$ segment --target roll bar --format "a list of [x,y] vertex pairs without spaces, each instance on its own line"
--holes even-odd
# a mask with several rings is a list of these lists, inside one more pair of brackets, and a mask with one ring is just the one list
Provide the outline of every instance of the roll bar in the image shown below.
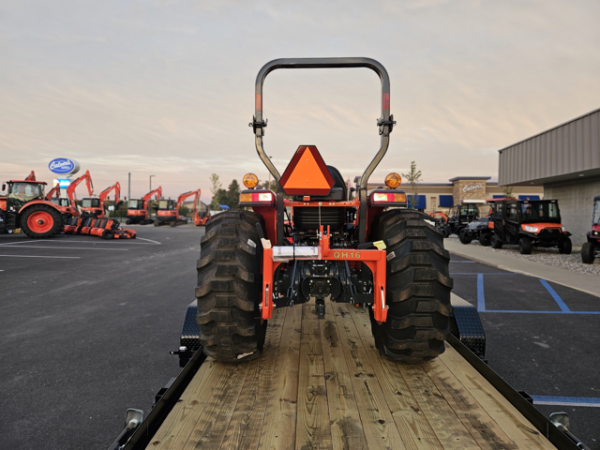
[[262,139],[265,133],[264,129],[268,124],[263,118],[263,104],[262,100],[264,80],[269,73],[278,69],[302,69],[325,68],[368,68],[376,72],[381,80],[382,92],[382,111],[381,118],[377,120],[381,137],[380,149],[363,174],[361,178],[360,188],[366,190],[369,177],[381,161],[386,152],[389,145],[389,135],[394,127],[393,115],[390,115],[390,83],[388,74],[384,66],[374,59],[362,57],[342,57],[340,58],[286,58],[273,60],[264,65],[257,75],[255,87],[255,114],[251,123],[255,136],[256,149],[261,159],[274,178],[279,182],[281,176],[264,150]]

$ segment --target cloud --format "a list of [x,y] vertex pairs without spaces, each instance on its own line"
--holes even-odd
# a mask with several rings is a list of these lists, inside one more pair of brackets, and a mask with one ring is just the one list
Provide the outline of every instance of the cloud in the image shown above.
[[[600,12],[599,2],[495,2],[422,0],[410,2],[237,2],[233,1],[140,3],[111,1],[92,4],[65,2],[15,2],[0,7],[0,99],[0,148],[5,178],[13,178],[34,168],[52,177],[45,167],[51,157],[72,156],[107,186],[117,180],[126,183],[127,173],[133,173],[132,196],[144,194],[152,173],[171,197],[200,186],[208,199],[210,173],[219,173],[225,184],[251,170],[264,179],[269,175],[257,156],[249,123],[253,113],[254,79],[265,62],[279,57],[368,56],[382,61],[391,77],[392,111],[398,124],[391,137],[390,149],[372,179],[382,179],[390,170],[405,171],[414,159],[427,182],[443,182],[456,175],[497,174],[497,150],[598,107],[600,91],[596,78],[600,70],[600,32],[594,20]],[[316,144],[329,164],[337,165],[346,179],[361,174],[380,146],[375,119],[380,115],[380,83],[374,72],[358,70],[275,71],[265,83],[265,113],[269,120],[265,144],[281,173],[299,144]]]

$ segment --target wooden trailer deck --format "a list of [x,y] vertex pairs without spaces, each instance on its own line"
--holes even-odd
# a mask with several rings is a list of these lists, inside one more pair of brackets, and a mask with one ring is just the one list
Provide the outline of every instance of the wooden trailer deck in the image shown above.
[[208,357],[150,443],[147,449],[394,449],[547,449],[555,447],[449,344],[444,354],[432,362],[414,365],[394,363],[381,358],[374,345],[367,310],[349,305],[327,303],[325,320],[317,320],[313,303],[275,310],[269,325],[264,351],[260,359],[237,365],[218,363]]

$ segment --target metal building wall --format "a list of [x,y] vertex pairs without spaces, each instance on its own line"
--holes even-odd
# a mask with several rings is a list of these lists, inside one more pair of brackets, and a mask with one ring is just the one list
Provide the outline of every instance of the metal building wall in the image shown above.
[[499,185],[505,185],[521,184],[543,179],[550,179],[573,173],[600,169],[600,108],[564,124],[520,142],[501,150],[499,156]]

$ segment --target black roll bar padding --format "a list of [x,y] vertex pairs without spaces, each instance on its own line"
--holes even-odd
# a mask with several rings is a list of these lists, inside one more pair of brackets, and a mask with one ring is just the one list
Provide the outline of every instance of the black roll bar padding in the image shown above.
[[340,58],[287,58],[277,59],[269,62],[262,67],[257,76],[255,86],[255,114],[251,124],[255,137],[255,145],[260,158],[279,185],[281,176],[264,150],[262,139],[267,124],[263,117],[263,86],[266,76],[271,72],[278,69],[346,68],[368,68],[376,72],[381,80],[382,92],[381,98],[382,102],[382,114],[377,123],[381,137],[381,144],[379,150],[364,172],[360,181],[359,198],[360,202],[359,239],[361,243],[365,243],[367,198],[367,186],[369,178],[384,156],[389,145],[389,135],[394,126],[393,116],[390,116],[390,83],[388,74],[384,66],[374,59],[362,57],[344,57]]

